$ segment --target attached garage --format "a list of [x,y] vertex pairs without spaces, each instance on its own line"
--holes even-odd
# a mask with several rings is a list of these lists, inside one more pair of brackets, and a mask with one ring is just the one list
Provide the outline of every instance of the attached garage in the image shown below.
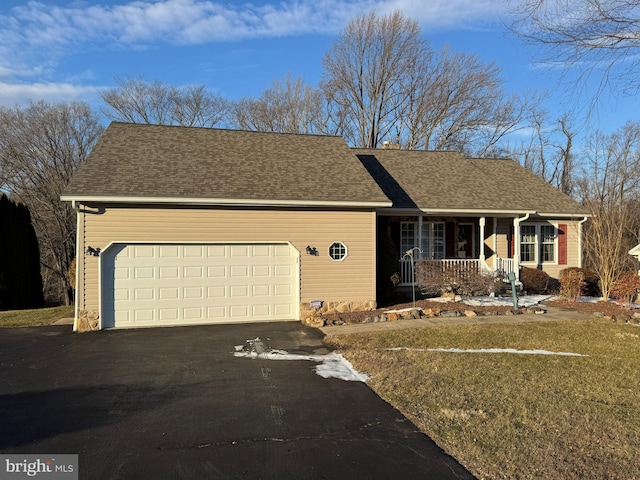
[[74,330],[274,321],[307,319],[313,300],[348,309],[373,308],[376,304],[376,209],[392,204],[341,137],[118,123],[109,126],[66,188],[61,200],[72,202],[77,215],[76,272],[76,314]]
[[289,320],[297,318],[299,306],[299,255],[297,250],[289,243],[249,244],[146,244],[113,243],[101,254],[101,276],[102,328],[191,325],[195,324]]

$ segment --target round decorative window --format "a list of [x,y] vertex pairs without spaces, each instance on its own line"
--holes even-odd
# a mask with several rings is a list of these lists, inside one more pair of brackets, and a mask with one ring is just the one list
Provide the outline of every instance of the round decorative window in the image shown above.
[[335,242],[330,245],[329,250],[329,257],[335,261],[342,261],[347,255],[347,247],[341,242]]

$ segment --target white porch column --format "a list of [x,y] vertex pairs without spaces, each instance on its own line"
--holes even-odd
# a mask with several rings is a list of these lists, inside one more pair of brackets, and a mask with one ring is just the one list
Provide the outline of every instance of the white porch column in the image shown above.
[[519,228],[520,224],[520,218],[516,217],[513,222],[514,228],[514,234],[513,232],[514,237],[513,241],[514,249],[513,256],[515,276],[516,276],[516,281],[519,281],[519,274],[520,252],[520,232]]
[[480,244],[479,259],[484,263],[486,263],[484,243],[485,239],[485,231],[486,217],[480,217],[479,220],[479,228]]
[[498,233],[497,224],[497,217],[493,217],[493,241],[494,263],[494,270],[498,268],[496,262],[497,264],[497,259],[499,258],[498,249],[498,242],[497,237]]
[[514,218],[514,250],[513,254],[514,264],[514,268],[516,279],[516,281],[519,281],[519,275],[520,271],[519,267],[520,263],[520,223],[527,220],[531,214],[529,212],[522,217],[518,217]]

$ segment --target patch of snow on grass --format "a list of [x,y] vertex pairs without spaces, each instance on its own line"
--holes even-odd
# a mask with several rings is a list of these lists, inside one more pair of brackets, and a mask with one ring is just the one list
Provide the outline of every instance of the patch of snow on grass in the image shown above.
[[[497,297],[479,296],[477,297],[470,297],[463,302],[471,306],[513,306],[513,302],[512,297]],[[518,296],[518,306],[528,308],[537,305],[542,302],[552,299],[554,295],[528,295],[526,296]]]
[[507,353],[514,354],[537,355],[552,355],[563,356],[584,357],[588,357],[589,355],[580,354],[568,352],[553,352],[545,350],[528,350],[506,349],[499,349],[495,348],[485,349],[470,349],[448,348],[438,348],[416,349],[404,347],[394,347],[385,349],[389,351],[399,351],[403,350],[416,351],[441,352],[448,353]]

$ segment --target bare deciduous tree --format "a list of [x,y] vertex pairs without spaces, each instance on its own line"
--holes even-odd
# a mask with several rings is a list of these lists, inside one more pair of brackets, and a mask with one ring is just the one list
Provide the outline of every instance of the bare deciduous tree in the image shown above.
[[228,113],[229,106],[227,100],[220,96],[208,92],[205,86],[201,85],[188,86],[181,88],[170,86],[160,81],[147,82],[140,78],[127,77],[123,79],[117,79],[118,88],[106,90],[101,93],[101,97],[108,107],[104,110],[104,114],[111,120],[136,123],[206,127],[213,127],[224,121]]
[[511,27],[514,32],[531,42],[544,47],[548,53],[543,59],[555,65],[562,64],[568,68],[578,66],[583,72],[588,73],[596,69],[603,72],[601,87],[612,81],[631,93],[635,93],[640,85],[638,77],[640,42],[640,11],[636,0],[577,0],[570,2],[563,0],[522,0],[514,11],[515,20]]
[[340,114],[333,122],[342,124],[344,135],[348,142],[359,147],[376,147],[389,135],[402,112],[408,95],[407,80],[416,76],[411,74],[415,67],[427,57],[427,45],[420,35],[420,29],[417,22],[406,18],[396,12],[384,17],[378,17],[373,13],[356,17],[350,22],[334,44],[333,49],[325,55],[323,65],[325,70],[322,88],[330,105],[329,110]]
[[529,97],[516,95],[508,96],[503,91],[499,68],[492,63],[486,64],[473,55],[452,52],[446,45],[439,54],[431,56],[431,63],[425,62],[418,75],[419,81],[414,84],[414,92],[409,95],[412,99],[404,116],[410,123],[406,129],[406,147],[433,150],[451,149],[482,157],[492,152],[503,138],[529,122],[529,115],[537,109],[541,99],[535,95]]
[[532,111],[538,107],[541,98],[532,96],[507,95],[504,91],[499,69],[493,63],[485,64],[475,56],[453,52],[446,46],[436,55],[421,36],[418,24],[397,13],[382,18],[372,13],[356,18],[350,22],[324,59],[324,79],[322,85],[333,126],[352,145],[371,148],[378,147],[384,140],[399,144],[405,149],[455,149],[471,155],[486,156],[498,150],[498,144],[510,133],[523,127]]
[[544,179],[567,195],[574,195],[576,168],[574,164],[574,148],[573,144],[575,133],[570,115],[565,114],[553,124],[549,123],[547,112],[538,110],[533,112],[530,122],[531,135],[529,139],[523,142],[517,147],[509,149],[509,155],[516,159],[525,167]]
[[592,216],[585,231],[585,251],[586,262],[599,274],[601,290],[604,298],[608,298],[613,284],[623,274],[635,267],[627,251],[638,242],[637,219],[636,207],[640,198],[640,122],[627,124],[617,132],[608,136],[598,133],[591,138],[586,157],[585,171],[578,183],[579,192],[584,203],[589,209]]
[[103,131],[97,117],[85,103],[51,104],[41,101],[24,108],[0,108],[0,188],[8,193],[14,199],[24,204],[29,208],[39,244],[45,294],[45,298],[49,301],[70,303],[73,299],[73,292],[66,273],[75,254],[75,214],[70,205],[60,200],[60,196],[77,167],[83,162]]
[[302,78],[292,79],[288,73],[284,81],[274,80],[271,88],[265,90],[258,99],[244,98],[235,103],[232,108],[232,123],[240,129],[262,131],[286,133],[312,134],[324,132],[324,102],[321,92],[306,84]]

